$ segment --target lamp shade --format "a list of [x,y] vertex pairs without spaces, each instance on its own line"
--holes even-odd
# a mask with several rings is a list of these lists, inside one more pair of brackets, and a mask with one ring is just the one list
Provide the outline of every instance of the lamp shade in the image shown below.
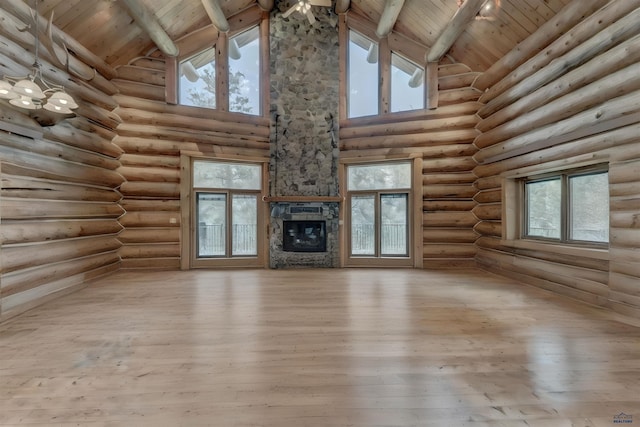
[[52,103],[50,99],[43,107],[46,110],[57,113],[62,114],[71,114],[73,113],[70,108],[60,106]]
[[13,89],[12,85],[8,82],[3,80],[0,80],[0,99],[12,99],[17,98],[20,96],[14,92]]
[[9,103],[13,105],[24,109],[33,110],[38,109],[40,106],[34,103],[32,98],[31,98],[27,96],[19,96],[21,97],[17,98],[10,99]]
[[[48,104],[52,104],[62,108],[71,109],[79,108],[74,99],[68,94],[64,92],[54,92],[48,100]],[[46,104],[45,107],[46,109]]]
[[17,82],[13,87],[13,91],[21,95],[29,97],[38,99],[42,99],[46,97],[46,96],[38,85],[33,81],[28,79],[24,79]]

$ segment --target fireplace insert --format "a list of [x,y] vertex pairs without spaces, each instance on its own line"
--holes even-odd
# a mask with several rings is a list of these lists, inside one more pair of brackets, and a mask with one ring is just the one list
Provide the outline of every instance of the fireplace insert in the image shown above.
[[299,220],[297,221],[283,221],[283,251],[294,252],[326,252],[326,233],[324,220]]

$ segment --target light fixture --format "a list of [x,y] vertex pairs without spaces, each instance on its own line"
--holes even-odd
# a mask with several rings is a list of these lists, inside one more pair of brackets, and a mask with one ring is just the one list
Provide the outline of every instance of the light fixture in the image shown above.
[[32,71],[29,75],[20,77],[4,76],[0,83],[0,99],[8,99],[10,104],[28,110],[35,110],[43,108],[49,111],[62,114],[71,114],[73,109],[79,108],[73,97],[66,93],[63,86],[54,84],[44,79],[42,75],[41,66],[38,60],[39,46],[39,38],[38,25],[39,21],[38,8],[38,0],[35,0],[35,12],[34,16],[35,24],[35,60],[32,66]]

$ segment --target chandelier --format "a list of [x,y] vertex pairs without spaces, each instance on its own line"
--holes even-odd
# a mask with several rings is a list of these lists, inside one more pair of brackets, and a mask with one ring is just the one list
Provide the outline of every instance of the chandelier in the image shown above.
[[49,111],[62,114],[70,114],[74,112],[70,111],[79,107],[73,97],[66,93],[63,86],[54,84],[44,79],[42,75],[41,66],[38,60],[39,56],[39,40],[38,25],[39,21],[38,8],[38,0],[36,0],[34,17],[35,23],[35,60],[32,66],[32,70],[29,75],[20,77],[4,76],[0,83],[0,99],[8,99],[10,104],[23,109],[32,110],[37,110],[43,108]]

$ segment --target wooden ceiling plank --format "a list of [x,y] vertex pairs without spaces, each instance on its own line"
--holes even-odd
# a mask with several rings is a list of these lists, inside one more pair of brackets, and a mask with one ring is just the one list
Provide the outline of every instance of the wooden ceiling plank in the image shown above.
[[545,21],[549,19],[556,14],[556,11],[549,7],[544,1],[540,0],[519,0],[518,3],[523,3],[527,4],[530,9],[531,10],[545,17]]
[[499,17],[507,24],[502,28],[504,29],[518,34],[519,38],[523,39],[536,31],[540,24],[535,22],[536,16],[531,16],[535,14],[528,13],[508,4],[504,4],[502,8],[498,11]]

